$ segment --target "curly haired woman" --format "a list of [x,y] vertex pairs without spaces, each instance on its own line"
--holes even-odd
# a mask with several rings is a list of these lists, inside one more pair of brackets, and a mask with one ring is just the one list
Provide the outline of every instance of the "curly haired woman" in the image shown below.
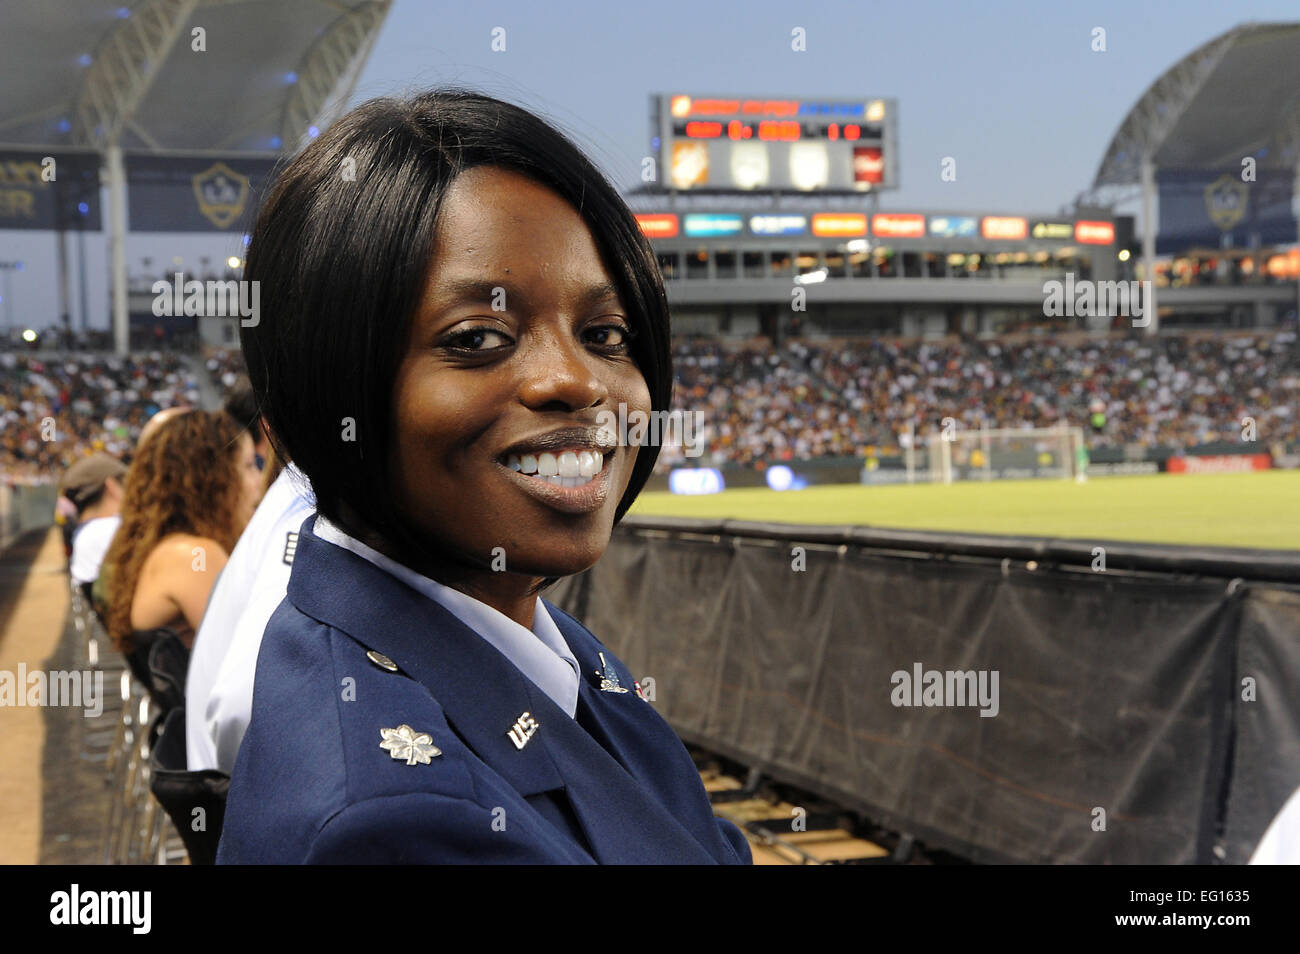
[[166,627],[190,647],[213,586],[260,495],[261,481],[250,436],[223,412],[186,411],[168,421],[141,444],[127,474],[119,528],[104,560],[108,599],[106,622],[109,635],[139,674],[148,649],[146,635]]

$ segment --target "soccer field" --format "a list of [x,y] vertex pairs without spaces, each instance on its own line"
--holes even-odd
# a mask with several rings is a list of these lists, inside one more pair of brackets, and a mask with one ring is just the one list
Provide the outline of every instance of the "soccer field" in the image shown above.
[[790,523],[871,525],[880,527],[1013,534],[1097,540],[1115,540],[1300,550],[1300,470],[1276,470],[1234,475],[1167,475],[1093,478],[1081,485],[1065,479],[888,486],[824,486],[780,493],[763,488],[736,489],[708,496],[680,496],[665,492],[643,493],[630,512],[634,514],[777,521]]

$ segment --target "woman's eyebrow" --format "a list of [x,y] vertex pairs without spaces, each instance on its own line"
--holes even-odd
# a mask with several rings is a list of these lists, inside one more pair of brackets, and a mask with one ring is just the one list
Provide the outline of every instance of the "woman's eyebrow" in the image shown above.
[[[463,303],[492,303],[498,299],[498,289],[503,289],[508,308],[511,302],[520,303],[527,310],[531,310],[532,302],[526,290],[518,284],[509,280],[495,280],[472,278],[453,278],[438,284],[434,305],[439,310],[453,307]],[[617,286],[608,280],[587,286],[576,294],[575,299],[578,309],[584,309],[608,302],[618,302],[620,298]]]

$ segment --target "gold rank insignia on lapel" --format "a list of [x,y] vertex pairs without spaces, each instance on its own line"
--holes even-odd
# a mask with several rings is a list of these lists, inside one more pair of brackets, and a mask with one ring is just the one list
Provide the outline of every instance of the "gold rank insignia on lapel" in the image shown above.
[[526,711],[521,714],[507,734],[518,750],[522,750],[536,731],[540,724]]
[[380,728],[383,740],[380,744],[381,749],[389,751],[392,758],[396,760],[405,759],[408,765],[429,764],[432,758],[442,754],[440,749],[433,745],[431,736],[424,733],[416,733],[409,725],[403,724],[394,729],[390,728]]
[[611,669],[604,657],[603,652],[598,652],[602,665],[603,672],[598,670],[596,674],[601,677],[600,690],[605,692],[624,693],[628,692],[627,688],[622,687],[615,671]]

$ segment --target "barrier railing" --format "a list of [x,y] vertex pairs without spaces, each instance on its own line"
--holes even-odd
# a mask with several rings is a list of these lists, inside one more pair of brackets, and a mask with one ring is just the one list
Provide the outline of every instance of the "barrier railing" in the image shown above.
[[28,531],[52,525],[54,521],[54,512],[58,489],[52,484],[28,485],[20,484],[12,485],[0,480],[0,549],[6,547],[15,539]]
[[849,807],[877,824],[978,861],[1129,863],[1245,862],[1272,818],[1300,782],[1300,586],[1300,552],[1241,550],[677,519],[627,518],[596,567],[560,582],[546,597],[578,617],[631,667],[661,713],[685,740]]

